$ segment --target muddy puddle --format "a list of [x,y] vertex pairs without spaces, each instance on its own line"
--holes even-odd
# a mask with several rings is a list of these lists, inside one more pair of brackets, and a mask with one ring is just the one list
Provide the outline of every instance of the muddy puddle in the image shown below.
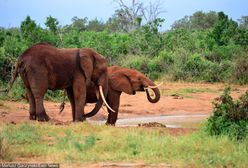
[[[117,120],[116,126],[119,127],[134,126],[138,126],[149,123],[159,123],[164,125],[169,128],[198,128],[204,120],[205,121],[211,115],[207,114],[198,114],[196,115],[172,115],[164,116],[166,115],[158,116],[147,116],[143,117],[125,118],[121,118]],[[90,122],[98,124],[103,124],[106,122],[104,121],[99,121],[89,120]]]

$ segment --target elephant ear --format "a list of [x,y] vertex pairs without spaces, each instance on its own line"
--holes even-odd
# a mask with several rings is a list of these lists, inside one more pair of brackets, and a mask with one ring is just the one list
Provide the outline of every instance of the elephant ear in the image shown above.
[[90,54],[89,52],[88,54],[86,50],[85,52],[82,48],[80,51],[79,49],[79,55],[80,59],[79,63],[80,61],[80,66],[83,71],[86,78],[86,85],[89,85],[90,84],[93,71],[93,62],[92,58],[93,59]]
[[124,92],[131,95],[132,93],[133,95],[133,91],[130,79],[129,78],[129,77],[122,72],[116,72],[114,73],[109,75],[109,82],[112,89],[117,91]]

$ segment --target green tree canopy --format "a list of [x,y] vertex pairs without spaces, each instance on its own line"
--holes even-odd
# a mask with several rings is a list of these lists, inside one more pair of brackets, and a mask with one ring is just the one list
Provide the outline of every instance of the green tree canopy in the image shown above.
[[58,30],[58,26],[59,22],[56,18],[54,18],[51,16],[47,17],[46,20],[45,24],[49,29],[49,30],[55,34],[56,34]]
[[201,11],[197,11],[191,16],[186,16],[183,18],[174,22],[172,26],[172,29],[191,29],[204,30],[212,28],[214,24],[218,21],[218,17],[217,13],[212,11],[205,13]]

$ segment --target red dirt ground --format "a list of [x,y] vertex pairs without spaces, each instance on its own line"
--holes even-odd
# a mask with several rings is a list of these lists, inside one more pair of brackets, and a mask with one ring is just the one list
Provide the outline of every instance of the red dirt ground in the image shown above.
[[[182,83],[167,83],[160,87],[161,94],[161,98],[158,103],[154,104],[148,102],[144,92],[139,92],[135,95],[128,95],[123,93],[121,96],[121,103],[119,113],[119,119],[125,118],[140,117],[150,116],[173,115],[179,115],[202,114],[211,114],[213,106],[212,102],[222,93],[225,86],[224,84],[204,84]],[[28,105],[24,100],[20,102],[10,101],[6,101],[0,100],[0,122],[6,122],[19,123],[24,121],[29,122]],[[45,101],[45,106],[47,113],[52,119],[56,120],[63,122],[68,122],[72,120],[71,110],[69,102],[66,103],[64,111],[59,115],[59,109],[60,103]],[[236,100],[247,88],[247,86],[243,86],[231,85],[232,90],[231,94]],[[99,113],[90,119],[95,121],[102,120],[106,120],[107,116],[107,111],[106,113],[102,108]],[[185,94],[182,93],[181,89],[193,89],[194,94],[192,92]],[[85,111],[88,112],[94,107],[94,104],[87,104]]]

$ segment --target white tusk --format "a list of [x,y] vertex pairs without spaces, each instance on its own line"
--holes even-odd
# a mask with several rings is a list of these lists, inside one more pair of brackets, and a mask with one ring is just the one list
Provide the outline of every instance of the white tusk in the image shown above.
[[160,84],[153,86],[148,86],[148,88],[155,89],[153,88],[157,88],[163,84],[163,82],[160,83]]
[[103,101],[107,107],[107,108],[113,112],[115,112],[107,103],[104,96],[102,86],[99,86],[99,88],[100,94],[103,100]]

